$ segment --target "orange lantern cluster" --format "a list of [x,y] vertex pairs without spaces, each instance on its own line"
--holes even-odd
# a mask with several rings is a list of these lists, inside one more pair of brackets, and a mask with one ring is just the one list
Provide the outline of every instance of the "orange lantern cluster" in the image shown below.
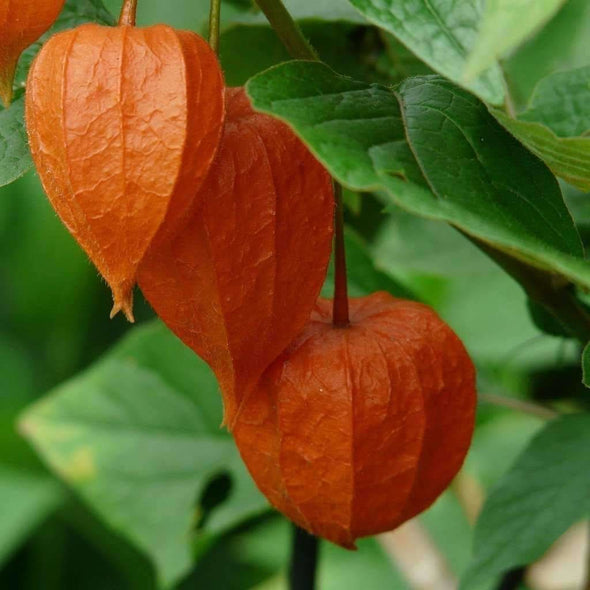
[[430,506],[460,468],[472,436],[475,402],[474,366],[458,338],[430,308],[381,293],[351,301],[350,325],[333,326],[330,302],[318,298],[327,270],[333,239],[334,195],[330,176],[285,123],[254,111],[243,89],[226,89],[217,57],[198,35],[164,26],[134,27],[134,2],[126,1],[118,28],[87,25],[57,35],[46,43],[32,66],[27,84],[26,119],[33,157],[44,187],[58,215],[112,287],[115,313],[121,310],[132,320],[132,294],[136,281],[164,323],[213,368],[223,393],[225,420],[256,483],[273,505],[302,527],[345,547],[353,547],[356,538],[393,528]]

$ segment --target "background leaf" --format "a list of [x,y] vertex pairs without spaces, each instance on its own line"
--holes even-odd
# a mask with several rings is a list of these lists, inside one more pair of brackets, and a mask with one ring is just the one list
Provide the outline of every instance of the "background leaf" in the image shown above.
[[526,109],[513,118],[498,110],[491,110],[497,119],[532,151],[545,161],[555,174],[581,190],[590,191],[590,137],[586,137],[590,129],[590,67],[584,67],[552,74],[540,81]]
[[[435,71],[458,83],[465,83],[463,74],[469,54],[475,42],[481,14],[482,3],[478,0],[465,0],[458,2],[451,0],[350,0],[351,4],[357,8],[367,19],[393,35]],[[478,77],[467,83],[466,87],[491,104],[502,104],[504,99],[503,78],[499,66],[495,63]]]
[[590,132],[590,66],[559,72],[550,75],[540,81],[534,92],[529,105],[525,111],[519,114],[518,118],[523,121],[538,122],[543,124],[554,132],[558,137],[572,137],[584,135]]
[[484,12],[479,27],[478,35],[468,58],[465,70],[465,79],[469,80],[475,77],[492,65],[499,59],[519,45],[530,35],[552,17],[566,0],[486,0]]
[[584,518],[590,508],[590,472],[587,467],[590,450],[590,415],[580,414],[560,418],[550,423],[535,437],[510,470],[494,488],[485,504],[476,526],[474,544],[474,556],[469,571],[462,580],[461,588],[466,590],[496,574],[520,565],[528,564],[540,557],[555,539],[579,519]]
[[[217,412],[217,425],[221,422],[219,398],[210,370],[159,323],[141,328],[94,368],[67,383],[28,411],[22,422],[22,429],[51,467],[79,492],[107,523],[129,539],[154,560],[161,586],[168,587],[189,569],[192,561],[190,541],[205,545],[217,534],[253,515],[259,514],[268,508],[266,502],[255,488],[238,456],[231,438],[212,424],[213,414]],[[228,500],[205,515],[199,502],[210,481],[224,473],[231,481]]]
[[590,65],[590,54],[587,41],[590,35],[590,4],[585,0],[568,0],[554,18],[534,37],[522,45],[519,49],[503,62],[502,67],[509,86],[511,98],[520,110],[526,106],[534,89],[542,79],[555,72],[573,69]]

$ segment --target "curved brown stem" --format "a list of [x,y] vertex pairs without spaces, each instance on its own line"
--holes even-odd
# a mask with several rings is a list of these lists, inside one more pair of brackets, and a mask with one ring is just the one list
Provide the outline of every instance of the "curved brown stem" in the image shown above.
[[124,0],[121,11],[119,20],[118,22],[119,26],[135,26],[136,24],[137,0]]

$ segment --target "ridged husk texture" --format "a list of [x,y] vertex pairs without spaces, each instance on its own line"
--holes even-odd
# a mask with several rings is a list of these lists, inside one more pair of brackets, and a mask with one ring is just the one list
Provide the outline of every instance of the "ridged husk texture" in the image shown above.
[[334,197],[330,176],[288,127],[274,118],[254,112],[243,89],[228,89],[226,123],[218,155],[198,198],[191,220],[177,237],[163,246],[151,249],[140,269],[139,282],[141,289],[157,313],[176,334],[212,367],[219,381],[224,399],[226,424],[231,428],[240,407],[264,370],[292,341],[303,328],[319,295],[330,257],[333,229]]
[[224,92],[222,74],[216,58],[206,42],[195,34],[160,25],[142,29],[128,26],[107,27],[90,24],[52,37],[38,55],[29,74],[26,97],[26,120],[32,154],[45,190],[59,216],[89,256],[112,289],[114,301],[113,314],[121,310],[132,319],[132,292],[139,264],[152,242],[164,242],[182,226],[214,159],[222,129],[224,113]]
[[474,367],[460,340],[432,309],[419,303],[397,299],[383,292],[351,301],[351,325],[347,328],[334,328],[331,323],[331,302],[320,299],[305,330],[288,350],[265,372],[257,389],[248,397],[233,431],[240,452],[257,485],[275,507],[300,526],[343,547],[353,548],[355,539],[393,529],[427,508],[449,484],[463,463],[472,435],[476,402]]
[[64,6],[65,0],[0,0],[0,99],[7,108],[12,100],[13,83],[17,62],[22,52],[41,37],[53,24]]

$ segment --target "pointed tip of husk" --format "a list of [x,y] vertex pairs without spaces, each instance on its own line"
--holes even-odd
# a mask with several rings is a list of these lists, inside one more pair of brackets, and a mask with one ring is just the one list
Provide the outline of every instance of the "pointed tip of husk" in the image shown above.
[[135,322],[133,311],[133,292],[130,290],[123,295],[114,294],[114,304],[112,309],[110,313],[110,319],[113,319],[119,312],[123,312],[127,320],[131,323]]

